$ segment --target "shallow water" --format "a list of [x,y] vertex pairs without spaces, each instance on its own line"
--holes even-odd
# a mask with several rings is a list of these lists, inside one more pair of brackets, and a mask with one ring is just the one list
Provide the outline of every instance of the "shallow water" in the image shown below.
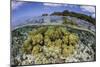
[[[75,29],[70,27],[64,26],[68,29],[67,30],[73,33],[75,33],[79,36],[79,40],[80,40],[78,44],[78,47],[74,55],[68,58],[67,57],[65,63],[68,62],[74,62],[89,61],[94,61],[95,59],[95,46],[96,48],[95,39],[95,35],[90,32],[83,30]],[[13,64],[19,65],[17,64],[19,63],[14,62],[16,57],[17,59],[16,61],[18,61],[18,57],[19,59],[20,57],[19,61],[20,59],[22,62],[21,57],[24,55],[22,54],[21,50],[23,42],[27,39],[28,33],[30,31],[33,29],[35,29],[41,27],[47,26],[48,28],[48,25],[33,25],[31,26],[27,26],[19,28],[16,29],[12,31],[12,41],[11,48],[12,46],[11,51],[11,55],[12,59],[11,57],[12,63]],[[21,63],[20,65],[25,65]],[[35,63],[30,63],[33,64]],[[71,59],[72,58],[74,59]]]

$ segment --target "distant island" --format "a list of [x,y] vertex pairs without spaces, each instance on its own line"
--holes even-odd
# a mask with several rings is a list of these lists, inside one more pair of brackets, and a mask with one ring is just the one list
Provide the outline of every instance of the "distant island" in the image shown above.
[[[75,17],[89,22],[93,24],[94,25],[96,25],[96,21],[95,23],[96,19],[94,18],[93,18],[90,16],[84,14],[73,12],[66,10],[65,10],[61,12],[55,12],[51,13],[50,16],[68,16]],[[44,13],[46,14],[42,14],[42,16],[49,16],[49,15],[50,14]]]

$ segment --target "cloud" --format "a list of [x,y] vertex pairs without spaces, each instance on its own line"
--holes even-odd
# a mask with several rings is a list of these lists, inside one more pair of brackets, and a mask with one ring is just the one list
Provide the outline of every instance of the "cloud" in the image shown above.
[[95,18],[95,14],[96,13],[92,14],[92,17]]
[[91,13],[91,17],[95,18],[95,11],[96,11],[94,6],[80,6],[80,7],[82,11]]
[[47,3],[43,3],[43,5],[48,6],[61,6],[61,4],[57,4]]
[[18,2],[12,1],[12,5],[11,5],[13,10],[18,8],[20,6],[24,4],[24,2]]
[[83,10],[81,11],[87,11],[93,13],[95,12],[95,7],[93,6],[81,6],[79,7]]
[[50,3],[43,3],[44,6],[51,6],[55,7],[58,6],[62,6],[62,4]]

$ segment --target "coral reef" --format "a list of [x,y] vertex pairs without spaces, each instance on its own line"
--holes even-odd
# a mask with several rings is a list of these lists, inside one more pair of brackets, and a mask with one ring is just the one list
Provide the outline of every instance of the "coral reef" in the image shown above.
[[[79,38],[77,34],[69,32],[66,27],[62,26],[50,26],[46,27],[40,27],[36,29],[34,29],[28,33],[27,39],[25,40],[23,45],[22,50],[24,54],[32,54],[34,58],[34,63],[36,64],[40,64],[55,63],[60,63],[65,62],[64,60],[71,55],[74,54],[75,51],[79,40]],[[58,62],[58,60],[63,60],[60,62]]]
[[96,50],[95,39],[95,34],[91,33],[92,32],[79,28],[81,29],[74,28],[74,27],[59,25],[30,25],[32,26],[28,25],[21,28],[18,28],[12,31],[12,36],[11,53],[11,65],[27,65],[42,64],[63,63],[72,62],[95,61],[96,53],[95,55]]

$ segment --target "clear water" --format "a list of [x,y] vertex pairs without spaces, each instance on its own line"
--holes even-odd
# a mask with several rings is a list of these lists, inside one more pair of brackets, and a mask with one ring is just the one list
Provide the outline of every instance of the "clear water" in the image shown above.
[[[18,24],[17,22],[15,22],[11,23],[12,27],[13,28],[25,25],[30,25],[28,24],[32,25],[30,24],[35,25],[43,25],[41,24],[46,25],[59,25],[63,23],[63,17],[65,16],[40,16],[36,17],[33,17],[29,19],[23,19],[19,20]],[[84,20],[79,19],[74,17],[66,16],[67,19],[72,21],[78,25],[78,26],[89,29],[90,30],[95,31],[95,26],[92,24]]]

